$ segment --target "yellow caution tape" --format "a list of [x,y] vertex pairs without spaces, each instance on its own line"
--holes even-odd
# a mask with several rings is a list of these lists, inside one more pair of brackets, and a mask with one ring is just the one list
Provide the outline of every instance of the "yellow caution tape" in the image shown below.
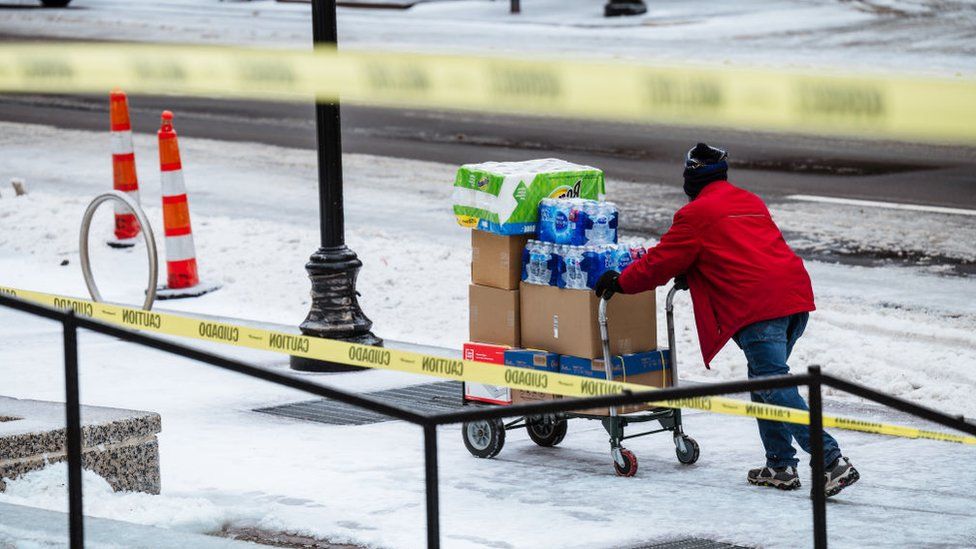
[[728,66],[684,67],[573,60],[408,54],[400,52],[318,51],[113,43],[109,44],[0,44],[0,92],[105,93],[116,85],[131,93],[171,94],[277,100],[320,99],[393,106],[480,110],[692,125],[758,129],[968,143],[976,143],[976,80],[900,75],[833,74],[787,70],[733,68]]
[[[140,309],[0,286],[0,294],[74,312],[79,315],[128,328],[310,358],[330,362],[500,386],[572,397],[587,397],[653,390],[648,386],[457,359],[433,356],[393,349],[358,345],[340,341],[281,332]],[[697,397],[653,402],[657,407],[689,408],[729,415],[744,416],[800,424],[809,424],[809,412],[800,410],[721,397]],[[823,426],[909,438],[920,438],[976,445],[976,437],[923,430],[915,428],[823,415]]]

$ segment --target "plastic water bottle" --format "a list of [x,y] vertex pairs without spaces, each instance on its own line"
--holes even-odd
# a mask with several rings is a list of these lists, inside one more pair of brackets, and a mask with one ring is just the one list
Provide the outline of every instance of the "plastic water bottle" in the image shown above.
[[538,238],[543,241],[558,244],[578,245],[583,243],[585,239],[582,221],[584,217],[581,212],[583,200],[575,199],[553,199],[547,198],[540,201],[539,210],[539,216]]
[[622,273],[632,262],[631,252],[628,246],[617,245],[615,244],[608,247],[609,260],[608,263],[608,268]]
[[581,246],[568,246],[563,255],[563,260],[565,268],[562,274],[562,284],[559,286],[569,289],[588,289],[587,280],[587,276],[583,269],[584,259],[584,248]]
[[614,203],[589,201],[584,205],[585,221],[586,227],[584,231],[586,243],[596,245],[613,244],[617,242],[617,211]]
[[593,246],[589,245],[584,247],[583,258],[583,269],[586,273],[587,287],[593,288],[599,279],[608,269],[608,254],[605,246]]
[[551,267],[552,263],[553,248],[551,243],[543,242],[536,240],[531,240],[527,245],[527,260],[525,281],[528,283],[542,285],[550,285],[552,282],[552,271]]
[[561,244],[554,244],[551,256],[550,271],[551,272],[550,285],[557,286],[561,286],[562,276],[566,268],[566,258],[570,246]]

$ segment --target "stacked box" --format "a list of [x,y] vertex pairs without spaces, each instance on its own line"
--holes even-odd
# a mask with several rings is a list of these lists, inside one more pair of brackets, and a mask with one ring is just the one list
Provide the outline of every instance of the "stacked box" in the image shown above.
[[[558,354],[543,351],[520,349],[505,350],[504,357],[504,365],[528,369],[558,373],[560,369],[560,358]],[[512,404],[516,404],[557,399],[561,397],[549,393],[519,389],[511,389]]]
[[[483,402],[494,404],[511,404],[512,399],[510,388],[477,383],[464,382],[464,400]],[[500,365],[504,364],[504,353],[510,348],[502,345],[495,345],[471,342],[463,344],[462,355],[464,360],[474,361]]]
[[[590,359],[602,357],[602,343],[597,316],[599,301],[593,292],[561,289],[556,287],[529,284],[522,282],[521,287],[521,346]],[[654,291],[631,295],[616,295],[608,304],[608,318],[611,354],[616,355],[633,354],[652,350],[657,347],[655,296]]]
[[[669,349],[613,356],[611,370],[613,380],[658,388],[670,387],[673,383]],[[593,359],[574,356],[560,356],[560,373],[583,376],[598,379],[606,379],[606,367],[604,359]],[[623,414],[652,409],[651,404],[639,403],[617,407],[618,413]],[[597,415],[609,415],[609,408],[595,408],[576,411],[579,413]]]
[[469,339],[475,342],[488,343],[516,347],[520,346],[520,298],[518,290],[507,290],[473,284],[469,288]]
[[[469,287],[469,339],[473,342],[465,346],[465,359],[504,365],[504,356],[498,351],[520,346],[520,293],[518,288],[521,268],[520,259],[527,237],[519,235],[504,236],[473,229],[471,275],[472,283]],[[465,399],[498,404],[511,404],[511,393],[508,388],[474,383],[465,383]],[[494,352],[478,358],[467,358],[469,351],[486,350],[494,347]]]
[[508,236],[503,236],[484,231],[473,230],[471,242],[472,250],[472,263],[471,267],[472,283],[479,285],[509,290],[518,290],[521,276],[521,259],[528,237],[524,235]]

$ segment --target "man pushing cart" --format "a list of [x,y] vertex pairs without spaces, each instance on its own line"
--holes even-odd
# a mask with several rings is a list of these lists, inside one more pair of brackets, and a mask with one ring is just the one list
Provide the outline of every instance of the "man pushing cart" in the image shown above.
[[[607,270],[593,288],[597,296],[608,301],[615,293],[632,294],[653,290],[675,278],[675,286],[690,288],[702,354],[706,366],[731,338],[742,349],[747,359],[749,378],[789,374],[788,357],[805,328],[810,312],[815,309],[811,282],[802,260],[789,248],[761,198],[730,183],[727,178],[727,152],[701,143],[687,152],[684,173],[684,189],[690,201],[675,214],[672,226],[657,245],[621,272]],[[766,466],[750,470],[746,478],[750,484],[789,490],[800,488],[793,438],[808,454],[811,450],[808,426],[759,419],[759,433],[766,452]],[[858,472],[842,454],[836,439],[824,432],[825,486],[828,498],[860,479]],[[795,386],[752,393],[752,401],[806,410],[807,406]]]

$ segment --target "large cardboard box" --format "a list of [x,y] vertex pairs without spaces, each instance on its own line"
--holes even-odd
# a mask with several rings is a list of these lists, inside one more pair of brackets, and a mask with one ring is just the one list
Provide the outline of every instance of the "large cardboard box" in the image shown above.
[[507,290],[472,284],[469,288],[469,339],[475,342],[488,343],[513,347],[520,347],[520,290]]
[[471,230],[472,257],[471,274],[473,283],[480,285],[503,289],[514,290],[518,289],[521,276],[521,262],[522,254],[528,239],[527,235],[505,236],[479,230]]
[[[670,387],[673,383],[669,360],[668,349],[612,357],[613,359],[613,380],[659,388]],[[587,359],[579,357],[560,356],[560,371],[567,374],[584,376],[599,379],[606,379],[604,359]],[[618,414],[624,414],[652,409],[651,404],[639,403],[617,407]],[[609,415],[609,408],[594,408],[575,411],[577,413],[597,415]]]
[[[543,349],[563,355],[569,355],[587,358],[602,358],[602,347],[597,316],[599,301],[592,291],[562,289],[554,287],[522,283],[520,284],[521,298],[521,347]],[[613,355],[630,354],[652,350],[657,347],[656,332],[656,305],[654,291],[631,295],[615,295],[609,302],[608,309],[610,348]]]
[[[520,349],[514,349],[504,352],[505,365],[542,371],[559,372],[560,368],[560,355],[543,351]],[[561,398],[560,396],[542,392],[519,389],[511,389],[512,404],[517,404],[550,400]]]
[[[478,383],[464,382],[464,400],[483,402],[494,404],[507,405],[512,403],[511,392],[508,387],[504,387]],[[473,361],[502,365],[504,361],[505,352],[509,350],[509,346],[468,342],[463,345],[462,352],[463,359]]]

